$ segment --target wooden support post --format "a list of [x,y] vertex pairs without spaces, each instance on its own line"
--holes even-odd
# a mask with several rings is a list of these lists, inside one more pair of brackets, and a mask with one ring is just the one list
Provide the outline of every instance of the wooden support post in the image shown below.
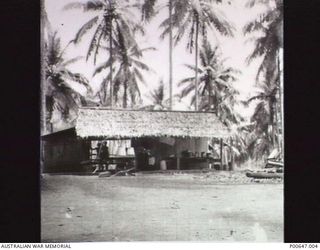
[[177,170],[180,170],[180,158],[181,157],[177,156]]
[[220,142],[220,170],[223,170],[223,140],[221,137]]

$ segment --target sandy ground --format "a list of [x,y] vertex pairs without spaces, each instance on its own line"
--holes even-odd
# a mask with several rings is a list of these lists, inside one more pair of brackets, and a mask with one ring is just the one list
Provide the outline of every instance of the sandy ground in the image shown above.
[[[242,241],[246,242],[259,241],[283,242],[283,186],[282,182],[272,183],[265,182],[259,183],[231,184],[228,174],[177,174],[173,175],[147,175],[100,178],[96,176],[52,175],[44,175],[42,186],[42,242],[113,241]],[[242,174],[240,179],[247,180]],[[218,181],[222,178],[224,182]]]

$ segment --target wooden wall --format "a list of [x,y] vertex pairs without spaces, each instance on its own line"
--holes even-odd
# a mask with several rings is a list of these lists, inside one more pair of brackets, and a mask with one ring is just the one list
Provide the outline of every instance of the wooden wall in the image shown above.
[[80,162],[89,159],[89,151],[88,144],[86,141],[75,138],[64,138],[56,138],[51,140],[49,139],[43,142],[43,173],[51,173],[74,172],[78,172],[83,171]]

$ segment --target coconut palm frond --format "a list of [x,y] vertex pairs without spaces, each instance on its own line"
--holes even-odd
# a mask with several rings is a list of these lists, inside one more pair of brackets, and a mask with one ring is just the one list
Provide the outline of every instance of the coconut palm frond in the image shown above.
[[157,48],[153,47],[145,47],[147,48],[140,49],[141,54],[140,54],[141,56],[143,52],[152,51],[157,51]]
[[64,71],[63,76],[64,80],[67,81],[65,80],[70,80],[78,83],[84,86],[88,89],[90,89],[91,88],[89,84],[89,82],[86,77],[85,77],[79,73],[73,73],[69,71]]
[[256,19],[252,21],[247,23],[243,28],[243,32],[246,36],[247,35],[255,31],[259,31],[263,29],[264,29],[264,27],[262,23],[258,19],[257,21]]
[[247,64],[249,64],[255,59],[264,55],[267,50],[267,47],[264,45],[267,38],[265,37],[260,37],[255,41],[255,45],[256,45],[253,51],[246,59]]
[[64,6],[63,9],[64,10],[78,9],[81,8],[81,9],[85,7],[84,6],[83,3],[77,2],[74,2],[70,3]]
[[136,68],[133,69],[133,73],[139,80],[139,81],[145,85],[146,85],[146,82],[141,72]]
[[103,29],[103,25],[101,22],[96,29],[94,34],[89,44],[89,46],[86,57],[86,60],[87,62],[90,56],[93,52],[94,50],[94,66],[96,63],[96,58],[101,45],[101,40],[105,34],[104,30]]
[[71,41],[76,44],[80,42],[82,37],[95,25],[98,20],[98,16],[97,16],[93,18],[83,25],[76,34],[74,39]]
[[105,69],[109,68],[111,64],[111,62],[110,57],[107,61],[101,64],[97,67],[96,68],[93,74],[93,76],[94,76],[100,73]]
[[163,32],[159,35],[161,36],[159,36],[161,40],[163,40],[167,37],[165,36],[168,36],[170,32],[170,28],[169,27],[165,27],[163,30]]
[[148,65],[138,60],[134,59],[132,59],[133,63],[138,67],[143,70],[148,71],[152,70],[151,69]]
[[258,100],[262,100],[266,99],[266,95],[263,93],[260,94],[255,96],[254,96],[250,98],[245,102],[248,104],[249,104],[253,101]]
[[196,69],[196,67],[192,65],[188,64],[184,64],[185,67],[193,71],[193,72],[198,71],[198,73],[202,73],[204,71],[200,68]]
[[144,21],[148,22],[152,19],[151,18],[155,16],[157,12],[155,8],[155,7],[157,0],[144,0],[142,5],[141,6],[141,20]]
[[[227,21],[223,14],[217,10],[213,8],[209,8],[211,9],[207,12],[208,14],[208,16],[207,16],[210,21],[210,23],[214,25],[215,29],[222,35],[232,37],[234,36],[235,27],[229,22],[231,21]],[[208,26],[211,27],[211,26],[212,25]]]
[[65,67],[69,65],[79,61],[80,60],[84,58],[81,56],[80,56],[67,60],[60,65],[63,67]]
[[193,83],[188,85],[182,90],[181,95],[181,97],[185,97],[189,95],[191,92],[192,91],[194,91],[195,87]]
[[80,9],[81,9],[84,11],[94,11],[99,10],[103,8],[105,4],[101,1],[97,0],[90,0],[85,3],[77,2],[73,2],[68,4],[64,6],[63,10]]
[[178,87],[180,87],[184,85],[186,84],[184,83],[194,83],[194,79],[196,78],[193,77],[190,77],[183,79],[178,82]]
[[148,97],[152,102],[153,103],[152,107],[154,107],[154,105],[159,105],[160,107],[164,107],[165,97],[165,91],[164,84],[162,80],[160,80],[157,88],[150,92]]
[[116,98],[116,102],[117,102],[118,94],[120,90],[120,88],[124,80],[123,78],[122,69],[120,68],[117,72],[114,78],[113,89],[113,93]]
[[267,4],[271,1],[269,0],[248,0],[245,6],[249,8],[251,8],[258,4]]
[[174,38],[174,45],[177,46],[177,45],[181,40],[182,38],[185,34],[188,29],[190,29],[190,24],[191,26],[190,19],[191,17],[192,19],[192,15],[190,12],[189,15],[181,22],[177,28],[177,30],[176,34]]
[[135,77],[133,77],[132,80],[132,84],[129,85],[129,91],[131,98],[132,103],[135,104],[137,100],[141,98],[141,93],[139,88],[138,83]]

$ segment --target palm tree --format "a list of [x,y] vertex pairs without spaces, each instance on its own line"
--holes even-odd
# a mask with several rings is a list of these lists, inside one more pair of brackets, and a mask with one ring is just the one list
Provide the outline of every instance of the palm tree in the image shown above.
[[[207,35],[208,27],[214,32],[217,31],[222,35],[227,36],[233,36],[233,26],[229,23],[221,12],[214,8],[213,3],[222,2],[218,0],[175,0],[172,7],[173,13],[170,17],[162,22],[160,26],[164,29],[161,35],[161,39],[168,35],[173,28],[175,31],[175,36],[173,37],[175,45],[178,44],[183,36],[188,35],[187,49],[189,49],[191,54],[194,48],[195,50],[195,68],[198,68],[198,60],[199,36],[202,36],[205,42]],[[196,69],[194,81],[195,85],[195,110],[198,110],[198,71]]]
[[248,135],[251,131],[251,125],[245,124],[234,124],[228,128],[230,128],[230,137],[228,138],[228,142],[230,146],[232,154],[233,162],[239,165],[247,160],[248,160],[249,156],[250,156],[247,149],[247,139]]
[[250,121],[254,123],[254,127],[251,132],[249,139],[248,148],[252,155],[253,155],[257,158],[262,156],[262,155],[270,153],[271,147],[276,146],[277,142],[279,143],[278,139],[276,136],[277,132],[276,131],[277,118],[275,109],[277,96],[278,86],[269,86],[265,84],[261,86],[259,91],[252,97],[248,99],[245,103],[247,105],[254,101],[258,101],[253,114]]
[[41,56],[42,60],[41,67],[41,126],[42,134],[45,134],[47,129],[46,124],[46,106],[45,83],[45,70],[44,61],[43,63],[45,56],[45,40],[48,40],[48,34],[51,33],[51,25],[48,19],[48,16],[45,7],[44,1],[42,0],[40,3],[41,12],[41,16],[40,20],[41,24],[40,30],[41,36]]
[[[135,31],[139,31],[143,33],[143,28],[135,20],[135,16],[131,9],[139,6],[130,4],[129,1],[101,0],[89,0],[84,3],[80,2],[76,2],[68,4],[63,8],[67,10],[69,9],[80,8],[85,12],[89,11],[93,11],[97,13],[97,15],[91,19],[80,28],[73,40],[75,44],[80,42],[82,37],[95,26],[95,31],[91,40],[87,54],[87,61],[90,56],[93,56],[95,65],[98,53],[100,49],[104,44],[104,42],[109,42],[109,55],[110,63],[109,67],[110,73],[109,83],[110,91],[110,106],[113,107],[113,45],[119,36],[124,33],[123,38],[127,40],[127,44],[136,44],[134,35]],[[103,92],[103,105],[106,105],[107,94],[106,85],[102,86]]]
[[[281,104],[281,86],[279,54],[280,50],[283,46],[282,28],[283,24],[283,4],[281,0],[250,0],[246,5],[251,8],[258,4],[264,4],[268,9],[258,16],[258,18],[248,23],[243,29],[245,35],[252,34],[257,36],[252,38],[251,38],[255,43],[254,49],[247,59],[247,63],[251,63],[254,59],[262,57],[262,61],[258,69],[256,79],[257,85],[268,85],[266,86],[262,86],[262,90],[266,92],[260,94],[260,96],[270,96],[270,94],[273,90],[278,91],[280,98],[278,98],[276,93],[272,94],[273,103],[269,105],[263,104],[261,101],[256,108],[256,111],[260,110],[260,112],[271,110],[275,113],[273,120],[267,119],[270,123],[269,124],[272,128],[272,133],[271,137],[274,138],[276,129],[279,137],[280,135],[279,128],[277,120],[277,116],[280,116],[283,132],[283,124],[282,117],[283,117]],[[280,151],[283,147],[278,140]],[[272,139],[273,144],[276,139]],[[261,119],[256,122],[262,122]],[[262,107],[269,107],[268,109]],[[263,126],[264,124],[259,125]]]
[[71,72],[67,67],[82,58],[78,57],[67,60],[64,57],[65,49],[61,49],[60,39],[57,37],[57,33],[55,32],[52,34],[48,34],[48,41],[45,42],[44,46],[45,56],[44,60],[45,82],[43,91],[45,92],[46,100],[47,120],[51,120],[52,112],[55,110],[59,111],[62,115],[63,120],[66,122],[70,122],[70,115],[71,111],[76,111],[80,103],[84,101],[84,97],[71,86],[70,82],[75,82],[86,87],[87,91],[91,91],[91,89],[86,78],[80,74]]
[[[127,108],[128,100],[131,102],[131,106],[136,104],[138,97],[140,100],[140,91],[138,83],[140,82],[146,84],[145,80],[143,76],[143,71],[150,72],[151,70],[146,64],[141,61],[144,52],[152,50],[155,50],[155,48],[151,47],[140,49],[136,45],[129,47],[125,44],[125,41],[121,35],[117,40],[119,41],[114,41],[115,45],[114,49],[114,59],[115,65],[114,69],[115,73],[114,82],[114,93],[113,91],[116,103],[118,100],[118,95],[122,86],[123,88],[122,108]],[[94,73],[94,76],[100,73],[109,67],[111,63],[111,58],[97,67]],[[111,72],[109,71],[106,77],[102,81],[101,86],[105,86],[111,77]],[[103,47],[103,49],[109,51],[109,47]]]
[[150,92],[148,98],[153,102],[151,103],[153,104],[142,107],[143,110],[166,110],[170,108],[170,97],[168,100],[166,97],[165,90],[165,86],[163,81],[162,78],[159,82],[158,87]]
[[[193,95],[191,99],[191,104],[195,104],[196,96],[200,95],[202,97],[199,105],[201,110],[215,110],[221,120],[226,123],[238,123],[241,118],[234,112],[233,107],[238,103],[236,96],[240,93],[233,87],[232,83],[236,80],[236,75],[240,72],[230,67],[226,67],[224,64],[225,60],[222,57],[217,46],[212,49],[209,43],[205,41],[200,52],[200,67],[196,68],[192,65],[185,65],[188,69],[194,72],[197,71],[199,78],[199,87],[196,95]],[[181,80],[178,84],[179,87],[183,87],[181,94],[182,98],[187,96],[196,89],[194,84],[195,76],[191,76]]]
[[258,18],[246,24],[243,30],[245,35],[253,34],[258,36],[249,39],[254,41],[255,45],[254,49],[247,59],[247,62],[250,63],[257,58],[262,57],[262,62],[258,70],[256,79],[258,83],[260,77],[262,77],[266,84],[274,84],[274,82],[278,80],[279,76],[279,69],[277,63],[277,58],[279,54],[279,49],[283,47],[282,29],[283,23],[283,4],[281,0],[273,0],[274,7],[270,7],[271,0],[250,0],[246,5],[251,8],[258,4],[263,4],[268,5],[267,11],[260,14]]

